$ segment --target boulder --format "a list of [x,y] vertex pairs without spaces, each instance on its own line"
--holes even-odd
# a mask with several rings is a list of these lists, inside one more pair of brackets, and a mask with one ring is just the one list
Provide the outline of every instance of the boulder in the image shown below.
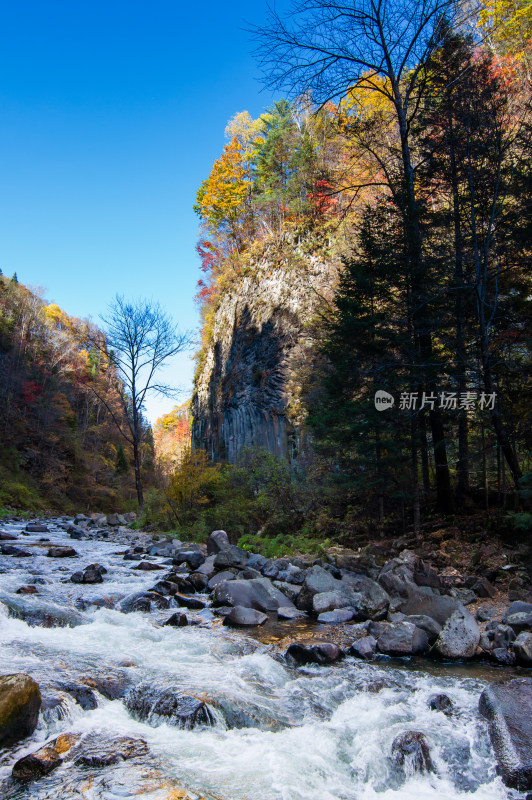
[[79,571],[73,574],[70,579],[73,583],[92,584],[103,583],[103,576],[107,571],[107,569],[99,564],[90,564],[83,571]]
[[225,581],[214,587],[213,602],[215,606],[242,606],[264,612],[275,611],[280,607],[288,607],[292,605],[289,599],[273,586],[267,578]]
[[50,531],[46,525],[39,523],[30,523],[26,525],[25,531],[29,533],[47,533]]
[[314,614],[319,614],[337,609],[349,607],[353,608],[359,597],[353,591],[346,587],[344,591],[333,590],[333,591],[322,592],[314,595],[312,602]]
[[496,589],[489,580],[485,577],[480,577],[471,587],[478,597],[483,598],[493,598],[497,593]]
[[194,590],[201,593],[207,590],[209,580],[208,576],[199,572],[194,572],[189,575],[189,580]]
[[377,640],[372,636],[363,636],[353,642],[349,651],[351,655],[355,656],[355,657],[364,659],[371,658],[375,654],[377,646]]
[[321,613],[318,616],[317,620],[319,623],[330,624],[341,624],[352,620],[355,616],[355,609],[346,607],[344,608],[339,608]]
[[79,745],[80,754],[74,760],[75,765],[83,767],[96,768],[107,767],[126,760],[145,756],[148,752],[148,744],[143,740],[123,736],[112,739],[104,734],[98,733],[91,733],[82,739]]
[[506,624],[512,628],[516,633],[520,633],[523,631],[527,631],[532,629],[532,612],[521,611],[512,614],[508,614],[505,616]]
[[444,658],[459,659],[467,659],[474,656],[480,640],[480,631],[477,622],[471,614],[463,608],[452,614],[446,622],[433,647],[434,651]]
[[500,773],[505,784],[522,792],[532,789],[532,680],[526,677],[503,682],[490,684],[481,695],[479,706],[480,712],[489,722],[491,740],[497,757]]
[[168,618],[164,624],[166,626],[179,627],[183,627],[188,626],[188,620],[185,614],[176,612]]
[[68,546],[53,546],[48,549],[47,556],[51,558],[66,558],[77,557],[78,555],[77,551],[73,548]]
[[174,597],[179,606],[184,607],[189,609],[193,609],[200,610],[206,608],[208,604],[206,601],[196,597],[190,597],[182,594],[176,593]]
[[15,534],[11,534],[6,532],[0,531],[0,541],[13,541],[18,539],[18,538]]
[[41,694],[38,684],[28,675],[21,673],[0,676],[0,747],[7,747],[32,734],[36,727],[41,706]]
[[230,545],[225,547],[216,554],[214,560],[214,567],[218,570],[225,569],[231,567],[241,568],[245,567],[249,559],[249,553],[235,545]]
[[114,527],[121,525],[127,525],[128,523],[125,517],[120,514],[114,513],[106,516],[106,521],[107,525]]
[[120,605],[120,609],[122,613],[143,612],[150,612],[152,608],[167,609],[171,606],[168,598],[156,592],[138,592],[127,596],[123,599]]
[[229,538],[227,534],[224,530],[215,530],[210,535],[207,541],[207,551],[208,555],[215,555],[230,546]]
[[478,622],[487,622],[496,618],[497,616],[497,611],[493,606],[489,605],[485,605],[478,608],[475,616]]
[[229,613],[225,617],[223,623],[224,625],[234,627],[252,627],[264,624],[268,619],[267,615],[254,609],[241,606],[234,606]]
[[433,768],[429,748],[423,733],[415,731],[408,731],[398,735],[394,740],[392,744],[392,759],[395,765],[401,769],[407,778],[411,777],[415,774],[419,773],[432,772]]
[[326,642],[306,643],[298,642],[290,645],[285,654],[299,664],[314,663],[321,665],[329,664],[335,662],[341,657],[342,653],[341,649],[335,644]]
[[155,563],[147,561],[142,561],[132,569],[143,571],[151,571],[162,570],[163,567]]
[[414,573],[419,560],[415,554],[409,551],[403,551],[400,556],[392,559],[385,563],[380,572],[377,581],[390,595],[406,597],[410,589],[415,589],[416,585],[414,582]]
[[273,581],[274,586],[286,596],[293,603],[295,603],[296,599],[301,591],[302,587],[299,585],[284,581]]
[[278,619],[283,620],[294,620],[303,618],[307,618],[307,613],[292,606],[288,607],[279,607],[277,610]]
[[410,616],[405,616],[403,621],[410,622],[426,632],[428,638],[429,644],[433,644],[438,637],[443,627],[431,617],[423,615],[408,615]]
[[492,636],[493,648],[499,648],[503,647],[507,648],[515,641],[516,635],[512,627],[509,625],[500,624],[491,632]]
[[418,593],[412,593],[407,600],[400,605],[399,610],[407,615],[421,615],[430,617],[443,626],[448,618],[458,610],[463,607],[457,600],[451,597],[443,595],[425,595]]
[[504,647],[500,647],[498,648],[494,648],[490,653],[491,658],[497,663],[501,665],[508,666],[513,666],[516,664],[517,660],[515,652],[511,651]]
[[213,575],[209,580],[207,584],[209,589],[214,589],[217,585],[226,581],[230,581],[236,579],[236,570],[233,571],[229,570],[224,570]]
[[38,590],[37,590],[36,586],[31,585],[29,586],[23,586],[16,590],[15,594],[23,594],[27,595],[34,594],[38,594]]
[[173,562],[176,564],[186,563],[191,570],[197,570],[205,561],[205,557],[201,551],[197,550],[188,550],[182,551],[173,556]]
[[337,591],[337,592],[346,594],[352,599],[354,594],[353,590],[343,582],[333,577],[329,572],[319,565],[315,565],[306,571],[304,582],[296,600],[296,604],[299,609],[314,612],[313,599],[315,595]]
[[[426,632],[410,622],[400,622],[396,623],[379,623],[384,626],[377,638],[377,647],[380,652],[387,655],[396,656],[409,656],[427,652],[429,648],[428,638]],[[372,626],[369,631],[373,633]]]
[[460,603],[465,606],[466,606],[476,601],[477,596],[473,590],[463,587],[458,587],[450,590],[451,596],[455,598]]
[[12,545],[5,545],[0,548],[0,552],[4,555],[11,555],[17,557],[29,557],[33,554],[31,552],[19,547]]
[[160,689],[147,684],[143,684],[132,689],[125,698],[125,705],[135,718],[153,724],[164,722],[179,728],[190,729],[202,725],[210,726],[214,724],[214,717],[206,703],[194,696],[182,693],[178,690],[168,689]]
[[513,648],[517,661],[524,666],[528,666],[532,665],[532,632],[528,632],[522,631],[517,637],[513,643]]
[[216,556],[210,554],[205,560],[194,572],[202,574],[209,578],[213,576],[215,571],[214,561]]
[[13,778],[20,781],[31,781],[42,777],[48,774],[62,764],[62,759],[59,753],[51,746],[44,746],[34,753],[26,756],[15,762],[12,771]]
[[366,576],[344,571],[342,574],[342,581],[348,584],[359,597],[354,607],[356,611],[356,615],[357,619],[373,619],[377,620],[385,618],[390,602],[390,598],[388,594],[377,582]]
[[10,616],[26,621],[29,626],[40,626],[48,628],[59,627],[75,627],[82,624],[84,620],[83,616],[72,608],[62,607],[54,603],[46,601],[37,596],[18,595],[18,597],[1,595],[0,600],[7,608]]
[[447,695],[443,694],[435,694],[430,697],[428,701],[428,706],[431,710],[438,711],[442,712],[447,715],[451,714],[454,708],[454,706],[451,700]]

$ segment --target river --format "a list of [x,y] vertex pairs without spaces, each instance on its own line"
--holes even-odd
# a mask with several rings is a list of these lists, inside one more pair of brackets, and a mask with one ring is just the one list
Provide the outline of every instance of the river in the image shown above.
[[[0,673],[24,672],[34,677],[46,693],[49,687],[97,676],[134,686],[147,684],[155,691],[181,691],[204,698],[214,711],[214,726],[184,730],[152,718],[150,724],[132,718],[122,699],[107,699],[96,691],[97,707],[86,711],[64,692],[61,704],[43,711],[35,734],[0,755],[0,797],[12,800],[69,800],[86,796],[89,800],[111,800],[142,796],[146,800],[171,800],[181,797],[235,800],[437,800],[522,798],[526,796],[506,789],[498,776],[486,723],[478,714],[478,699],[487,681],[507,675],[498,668],[478,670],[424,666],[385,660],[368,664],[349,657],[332,666],[286,667],[272,644],[223,627],[209,611],[185,612],[199,624],[181,628],[162,626],[172,611],[122,614],[115,606],[124,595],[153,586],[160,574],[134,570],[136,563],[122,559],[129,535],[73,542],[57,520],[47,520],[50,532],[22,535],[26,522],[3,523],[2,530],[21,535],[16,543],[34,553],[31,559],[0,555]],[[14,760],[38,748],[51,737],[64,733],[100,733],[109,738],[126,735],[147,741],[149,754],[108,767],[88,769],[67,760],[54,773],[28,784],[17,784],[9,778]],[[426,734],[435,772],[422,775],[403,773],[390,758],[393,738],[410,729]],[[71,573],[95,561],[108,569],[103,585],[78,585],[69,581]],[[32,622],[32,610],[75,619],[76,627],[44,627],[10,615],[9,604]],[[428,709],[429,696],[442,692],[450,697],[456,710],[450,715]],[[78,558],[48,558],[49,543],[75,546]],[[39,595],[14,594],[19,587],[35,583]]]

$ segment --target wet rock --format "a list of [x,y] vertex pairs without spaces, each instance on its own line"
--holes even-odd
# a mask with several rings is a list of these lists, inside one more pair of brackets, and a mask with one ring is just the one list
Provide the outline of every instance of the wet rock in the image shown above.
[[230,567],[234,567],[241,568],[245,567],[249,559],[249,553],[235,545],[230,545],[220,550],[215,556],[214,563],[215,569],[224,569]]
[[23,586],[16,590],[16,594],[21,594],[25,595],[38,594],[38,591],[36,587],[31,585],[29,586]]
[[188,550],[186,551],[182,551],[176,554],[173,558],[173,562],[176,564],[186,563],[191,570],[197,570],[205,561],[205,557],[201,551],[197,550]]
[[324,665],[332,663],[336,661],[341,657],[342,653],[341,649],[335,644],[326,642],[307,643],[298,642],[290,645],[285,655],[292,659],[298,664],[317,663],[315,664]]
[[103,582],[103,575],[107,572],[106,568],[98,564],[92,564],[87,566],[84,570],[75,572],[70,578],[71,582],[79,584],[95,584]]
[[433,767],[429,749],[426,739],[423,733],[415,731],[407,731],[397,736],[392,743],[392,760],[397,767],[401,768],[407,778],[419,773],[424,773],[433,771]]
[[180,627],[184,627],[188,625],[188,620],[185,614],[177,612],[170,616],[164,624],[165,626]]
[[213,597],[214,605],[242,606],[264,612],[275,611],[280,607],[288,607],[292,605],[288,598],[278,591],[266,577],[258,579],[225,581],[215,586]]
[[111,672],[99,672],[82,678],[82,683],[90,689],[97,691],[106,698],[110,700],[114,700],[122,698],[126,693],[130,685],[131,680],[126,672],[118,671]]
[[350,654],[358,658],[366,659],[374,656],[377,648],[377,640],[372,636],[363,636],[355,641],[351,646],[350,651],[349,649]]
[[[383,628],[377,637],[377,647],[380,652],[387,655],[396,656],[409,656],[427,652],[429,648],[428,639],[426,632],[409,622],[400,622],[396,623],[380,623]],[[373,624],[369,629],[373,636]]]
[[447,695],[443,694],[435,694],[430,697],[428,701],[428,706],[431,710],[436,711],[442,712],[447,715],[451,714],[454,708],[454,706],[451,700]]
[[74,548],[67,546],[53,546],[48,549],[47,556],[51,558],[69,558],[78,556],[78,554]]
[[428,638],[429,644],[433,644],[436,640],[441,632],[442,626],[432,618],[424,615],[412,615],[408,616],[405,616],[403,621],[410,622],[426,632]]
[[480,640],[480,631],[477,623],[471,614],[462,608],[452,614],[445,624],[433,648],[436,653],[445,658],[460,659],[466,659],[474,656]]
[[20,595],[16,598],[8,595],[0,595],[0,600],[7,608],[10,616],[24,620],[29,626],[40,626],[49,628],[56,627],[75,627],[82,624],[84,620],[83,616],[73,609],[63,608],[50,602],[44,601],[40,597]]
[[292,606],[288,607],[278,607],[277,612],[278,618],[282,620],[294,620],[303,618],[307,618],[307,613]]
[[208,576],[199,572],[194,572],[189,575],[189,580],[195,591],[200,592],[207,590],[209,580]]
[[[193,594],[195,590],[193,585],[189,578],[182,575],[171,573],[164,581],[158,582],[152,591],[159,591],[159,593],[164,594],[173,595],[177,593],[186,594]],[[157,587],[163,587],[160,589]]]
[[18,539],[18,537],[14,534],[9,533],[1,531],[0,532],[0,541],[14,541]]
[[517,637],[513,643],[513,648],[517,661],[524,666],[528,666],[532,665],[532,633],[523,631]]
[[79,525],[83,523],[87,524],[89,522],[90,518],[85,515],[81,513],[79,513],[75,516],[74,521],[74,525]]
[[215,555],[221,551],[229,547],[230,545],[229,539],[227,533],[223,530],[215,530],[210,535],[207,541],[207,551],[208,555]]
[[146,561],[142,561],[132,569],[143,571],[153,571],[165,569],[159,565],[152,562]]
[[317,622],[325,624],[341,624],[349,621],[355,618],[355,609],[347,607],[345,608],[339,608],[321,613],[318,615]]
[[0,676],[0,747],[7,747],[28,736],[35,730],[41,706],[41,694],[38,684],[29,676],[21,672],[7,675]]
[[236,606],[225,616],[223,624],[227,626],[236,627],[252,627],[264,624],[268,619],[267,615],[254,609],[241,606]]
[[99,705],[94,691],[89,687],[85,685],[71,682],[66,682],[64,683],[57,683],[55,687],[70,695],[83,710],[93,710]]
[[112,739],[104,734],[92,733],[83,738],[79,746],[81,754],[75,758],[74,763],[79,766],[98,768],[109,766],[126,760],[143,757],[149,752],[147,743],[143,740],[123,736]]
[[62,763],[62,759],[59,753],[51,746],[46,746],[39,749],[39,750],[20,759],[14,764],[12,772],[13,778],[20,781],[29,781],[37,779],[48,774],[58,767]]
[[195,597],[191,597],[176,593],[174,597],[178,605],[186,608],[199,610],[204,609],[208,606],[208,603],[204,600]]
[[126,697],[125,704],[128,709],[137,719],[153,724],[159,724],[165,722],[180,728],[190,729],[202,725],[210,726],[214,724],[214,717],[206,703],[194,696],[169,689],[161,689],[148,685],[142,685],[132,689]]
[[50,531],[46,525],[39,523],[30,523],[26,525],[25,530],[30,533],[47,533]]
[[123,599],[120,605],[120,609],[123,613],[142,612],[150,612],[152,608],[167,609],[170,607],[170,601],[165,597],[155,592],[138,592],[130,595]]
[[32,553],[19,547],[12,545],[5,545],[0,548],[1,553],[4,555],[9,555],[20,558],[25,557],[31,557]]
[[421,615],[430,617],[442,625],[458,610],[464,607],[454,598],[443,595],[422,595],[417,593],[410,596],[405,602],[400,605],[400,611],[409,616],[416,615]]
[[481,696],[479,706],[480,713],[488,719],[491,739],[498,761],[500,773],[506,786],[523,791],[532,789],[532,679],[523,678],[492,684],[485,689]]

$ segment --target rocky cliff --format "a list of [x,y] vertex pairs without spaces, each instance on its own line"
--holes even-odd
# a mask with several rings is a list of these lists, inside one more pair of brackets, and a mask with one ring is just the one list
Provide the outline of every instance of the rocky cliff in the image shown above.
[[304,448],[304,413],[301,401],[301,382],[311,358],[315,342],[310,323],[330,297],[337,273],[337,266],[316,255],[307,255],[295,250],[280,260],[267,253],[251,267],[248,274],[236,280],[218,296],[211,335],[200,356],[192,404],[193,422],[192,435],[193,447],[207,450],[214,459],[235,462],[244,447],[261,447],[294,461]]

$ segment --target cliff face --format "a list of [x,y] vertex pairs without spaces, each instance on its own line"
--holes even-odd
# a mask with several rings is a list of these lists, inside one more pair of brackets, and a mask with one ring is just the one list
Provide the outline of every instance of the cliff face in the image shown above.
[[311,358],[314,343],[308,324],[330,293],[337,273],[336,267],[315,256],[296,256],[274,265],[267,255],[253,267],[253,274],[240,278],[221,294],[213,325],[212,342],[203,352],[192,401],[193,426],[192,437],[193,447],[207,450],[214,459],[235,462],[244,447],[261,447],[292,460],[296,459],[304,446],[303,413],[300,400],[301,378]]

